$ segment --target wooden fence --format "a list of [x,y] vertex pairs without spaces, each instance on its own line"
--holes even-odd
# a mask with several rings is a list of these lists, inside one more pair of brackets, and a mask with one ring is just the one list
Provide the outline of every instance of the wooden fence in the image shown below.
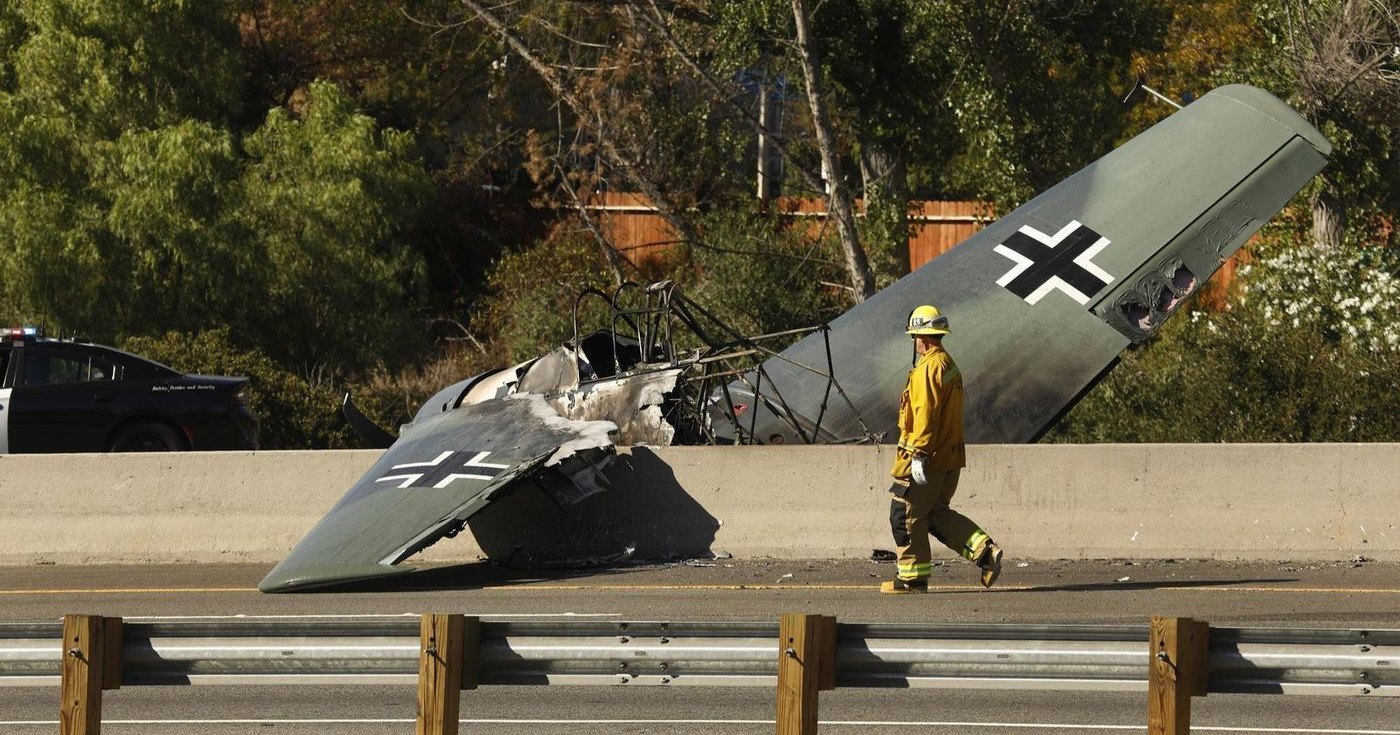
[[[605,237],[633,263],[642,266],[654,261],[677,243],[679,237],[644,195],[624,192],[602,192],[592,196],[585,205]],[[909,268],[914,270],[955,247],[995,219],[991,205],[987,202],[919,200],[910,203]],[[791,219],[794,224],[805,222],[814,233],[827,225],[826,201],[822,199],[782,197],[771,204],[780,215]],[[1202,300],[1217,307],[1223,305],[1226,289],[1241,262],[1247,262],[1247,255],[1243,251],[1226,262],[1203,289]],[[863,217],[863,201],[857,200],[857,217]]]
[[[592,196],[585,205],[607,239],[633,262],[639,265],[655,259],[676,243],[678,236],[643,195],[631,193],[603,192]],[[910,206],[910,270],[919,267],[968,238],[993,219],[989,204],[972,201],[915,201]],[[773,202],[774,210],[795,223],[805,221],[818,228],[826,225],[826,201],[821,199],[779,198]],[[857,201],[857,217],[863,217],[863,202]]]

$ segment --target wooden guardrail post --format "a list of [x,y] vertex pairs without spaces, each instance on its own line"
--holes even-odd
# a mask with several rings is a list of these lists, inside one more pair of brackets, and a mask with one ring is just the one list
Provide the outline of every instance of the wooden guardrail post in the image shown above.
[[1151,620],[1151,637],[1149,649],[1148,735],[1189,735],[1191,696],[1206,696],[1208,687],[1209,627],[1207,623],[1190,619],[1154,616]]
[[460,692],[464,689],[475,689],[479,680],[479,657],[480,627],[479,618],[440,613],[422,615],[420,627],[420,666],[417,705],[417,735],[457,735],[459,728]]
[[780,620],[779,659],[776,730],[777,735],[816,735],[818,728],[818,694],[820,689],[835,689],[836,622],[834,617],[802,614],[783,614]]
[[122,619],[85,615],[65,615],[63,625],[63,655],[61,667],[60,704],[60,735],[99,735],[101,728],[102,690],[119,688],[121,684]]

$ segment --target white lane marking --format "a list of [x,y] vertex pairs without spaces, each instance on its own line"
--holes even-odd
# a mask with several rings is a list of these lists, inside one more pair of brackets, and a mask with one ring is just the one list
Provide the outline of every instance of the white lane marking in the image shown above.
[[[1071,730],[1117,730],[1142,731],[1143,725],[945,721],[823,721],[818,724],[826,726],[882,726],[992,728],[1025,728]],[[555,725],[579,724],[678,725],[772,725],[775,721],[762,719],[460,719],[459,724],[516,724]],[[336,718],[332,719],[263,719],[103,720],[105,725],[201,725],[224,724],[408,724],[416,721],[408,718],[372,718],[358,719]],[[1400,735],[1400,730],[1210,726],[1193,725],[1193,731],[1210,732],[1280,733],[1315,735]],[[51,726],[60,724],[58,720],[0,720],[0,725],[22,725]]]

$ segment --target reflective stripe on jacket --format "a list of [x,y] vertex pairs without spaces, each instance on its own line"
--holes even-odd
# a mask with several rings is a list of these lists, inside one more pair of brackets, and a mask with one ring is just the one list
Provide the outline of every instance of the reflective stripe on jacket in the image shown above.
[[914,456],[924,456],[926,468],[940,470],[958,469],[965,466],[965,456],[962,414],[963,402],[963,384],[960,372],[951,357],[940,345],[930,348],[911,369],[906,387],[902,394],[899,412],[899,445],[891,475],[898,481],[909,481]]

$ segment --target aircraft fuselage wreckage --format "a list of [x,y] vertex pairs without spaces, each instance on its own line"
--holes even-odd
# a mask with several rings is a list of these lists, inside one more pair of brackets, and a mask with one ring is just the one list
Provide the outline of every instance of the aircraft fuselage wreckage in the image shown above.
[[[1254,233],[1324,167],[1331,144],[1294,111],[1270,94],[1248,86],[1228,86],[1212,91],[833,321],[813,329],[758,336],[738,335],[666,283],[587,295],[608,301],[612,324],[570,341],[542,358],[452,384],[428,400],[396,440],[357,417],[358,426],[393,445],[259,585],[264,592],[288,591],[396,574],[394,565],[443,537],[455,536],[469,518],[529,477],[562,505],[599,491],[614,445],[851,443],[889,440],[911,353],[904,320],[915,305],[935,302],[956,327],[947,342],[965,376],[967,439],[974,443],[1022,443],[1036,440],[1116,363],[1123,349],[1145,340]],[[779,353],[774,346],[801,332],[809,333]]]

